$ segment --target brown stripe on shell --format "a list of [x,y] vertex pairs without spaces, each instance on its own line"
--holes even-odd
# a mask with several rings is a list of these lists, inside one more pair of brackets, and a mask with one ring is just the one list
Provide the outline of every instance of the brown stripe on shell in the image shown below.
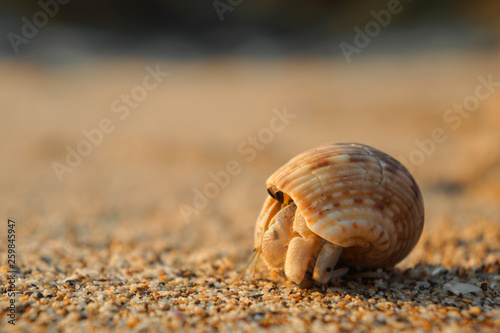
[[310,169],[312,171],[322,168],[329,165],[330,163],[330,162],[327,158],[323,158],[311,164]]
[[365,162],[367,161],[367,158],[364,156],[360,154],[358,155],[352,155],[349,157],[349,161],[352,163],[356,163]]
[[386,165],[385,168],[385,172],[387,173],[394,174],[396,173],[398,169],[391,165]]
[[363,199],[358,197],[356,198],[354,198],[354,203],[363,203]]

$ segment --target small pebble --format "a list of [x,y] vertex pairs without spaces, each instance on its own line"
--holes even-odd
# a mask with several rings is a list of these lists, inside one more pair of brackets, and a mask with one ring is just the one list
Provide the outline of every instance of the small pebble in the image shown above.
[[479,287],[475,285],[465,283],[461,283],[457,282],[455,283],[446,283],[443,288],[443,290],[452,292],[453,294],[458,295],[464,295],[469,293],[482,294],[483,290]]

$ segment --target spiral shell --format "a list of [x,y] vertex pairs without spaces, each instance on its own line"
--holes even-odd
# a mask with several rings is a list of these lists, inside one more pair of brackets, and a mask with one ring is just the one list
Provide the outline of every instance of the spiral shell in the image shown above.
[[[321,239],[343,248],[339,261],[346,265],[360,268],[393,266],[405,258],[417,243],[424,225],[424,210],[423,199],[419,188],[412,176],[399,162],[390,156],[374,148],[361,144],[349,143],[323,145],[298,155],[276,171],[267,181],[267,187],[295,204],[297,213],[302,215],[308,228]],[[255,243],[257,248],[262,245],[263,233],[274,223],[273,217],[285,206],[275,204],[276,198],[267,198],[256,226]]]

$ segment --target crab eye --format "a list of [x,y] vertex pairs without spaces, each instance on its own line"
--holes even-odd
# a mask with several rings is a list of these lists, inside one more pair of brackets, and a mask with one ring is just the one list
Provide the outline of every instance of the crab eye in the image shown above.
[[282,191],[276,190],[278,189],[274,186],[271,187],[267,189],[268,193],[272,198],[276,200],[282,204],[284,203],[284,195]]
[[275,196],[276,200],[282,204],[283,204],[284,200],[284,196],[282,191],[277,191],[276,193],[275,191]]

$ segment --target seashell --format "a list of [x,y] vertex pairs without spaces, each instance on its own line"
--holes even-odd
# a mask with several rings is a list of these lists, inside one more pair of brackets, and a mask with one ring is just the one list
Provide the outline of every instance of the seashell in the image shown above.
[[393,266],[405,258],[418,242],[424,226],[424,209],[423,200],[419,187],[405,167],[392,157],[374,148],[362,144],[350,143],[325,144],[300,154],[280,168],[267,180],[268,196],[257,221],[255,232],[255,247],[269,269],[302,286],[324,285],[341,272],[346,272],[346,267],[368,268]]

